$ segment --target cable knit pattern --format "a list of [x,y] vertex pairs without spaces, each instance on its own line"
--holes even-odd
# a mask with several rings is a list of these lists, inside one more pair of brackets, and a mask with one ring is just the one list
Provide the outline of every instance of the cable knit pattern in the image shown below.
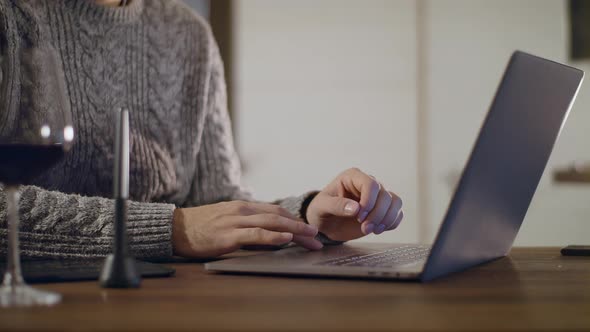
[[[120,106],[130,109],[130,197],[128,226],[132,251],[139,258],[165,258],[172,255],[171,236],[171,222],[174,208],[196,206],[227,200],[251,200],[251,195],[240,186],[240,166],[234,146],[227,109],[223,65],[209,26],[183,4],[174,0],[133,0],[126,8],[105,7],[88,0],[0,0],[0,50],[6,59],[2,80],[2,107],[0,111],[0,136],[8,134],[16,117],[5,110],[23,108],[24,98],[20,91],[18,55],[23,44],[31,44],[55,50],[62,66],[76,135],[75,145],[62,162],[21,190],[20,203],[22,253],[28,257],[98,257],[110,253],[113,227],[112,181],[114,132],[114,110]],[[6,251],[6,221],[4,192],[0,190],[0,233],[1,251]],[[295,215],[301,217],[302,205],[307,195],[277,201]]]

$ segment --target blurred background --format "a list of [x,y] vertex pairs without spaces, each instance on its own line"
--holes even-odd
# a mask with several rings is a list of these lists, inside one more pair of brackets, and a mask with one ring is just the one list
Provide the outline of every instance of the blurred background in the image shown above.
[[[376,237],[370,236],[359,241],[429,242],[433,240],[511,53],[518,49],[590,71],[588,0],[569,1],[543,0],[398,0],[225,0],[205,1],[185,0],[210,21],[224,57],[236,143],[242,159],[244,184],[262,200],[271,200],[321,188],[343,169],[356,166],[375,176],[404,199],[405,220],[397,231]],[[531,205],[517,240],[517,245],[543,245],[590,244],[590,184],[555,181],[556,171],[568,172],[574,162],[590,161],[590,82],[582,87]]]

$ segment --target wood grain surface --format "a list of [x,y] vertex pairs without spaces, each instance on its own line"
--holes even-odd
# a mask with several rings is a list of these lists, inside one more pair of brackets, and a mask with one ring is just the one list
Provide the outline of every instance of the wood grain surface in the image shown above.
[[59,292],[64,296],[63,304],[50,308],[0,309],[0,331],[300,331],[521,331],[536,330],[551,331],[590,330],[590,257],[560,257],[559,248],[515,248],[509,257],[429,283],[280,277],[212,274],[205,272],[202,263],[172,264],[177,270],[177,277],[164,279],[144,279],[142,288],[135,290],[103,290],[94,282],[47,284],[38,287]]

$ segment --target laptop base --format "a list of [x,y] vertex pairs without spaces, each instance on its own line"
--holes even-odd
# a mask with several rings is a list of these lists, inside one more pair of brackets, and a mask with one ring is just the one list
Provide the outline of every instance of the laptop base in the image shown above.
[[212,262],[205,264],[206,271],[245,274],[260,274],[290,276],[305,276],[372,279],[419,280],[426,258],[410,263],[406,263],[390,267],[368,266],[332,266],[323,264],[335,259],[376,254],[389,250],[406,248],[410,246],[423,247],[418,245],[380,243],[348,243],[344,245],[328,246],[319,251],[312,251],[299,247],[293,247],[273,252]]

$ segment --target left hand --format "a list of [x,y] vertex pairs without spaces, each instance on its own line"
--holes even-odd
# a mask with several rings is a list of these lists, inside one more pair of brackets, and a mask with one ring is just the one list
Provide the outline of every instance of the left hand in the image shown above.
[[333,240],[346,241],[358,238],[371,233],[378,234],[397,228],[403,219],[402,200],[395,194],[386,190],[377,180],[356,168],[352,168],[343,172],[339,175],[311,200],[306,213],[306,217],[309,224],[317,226],[318,230]]

